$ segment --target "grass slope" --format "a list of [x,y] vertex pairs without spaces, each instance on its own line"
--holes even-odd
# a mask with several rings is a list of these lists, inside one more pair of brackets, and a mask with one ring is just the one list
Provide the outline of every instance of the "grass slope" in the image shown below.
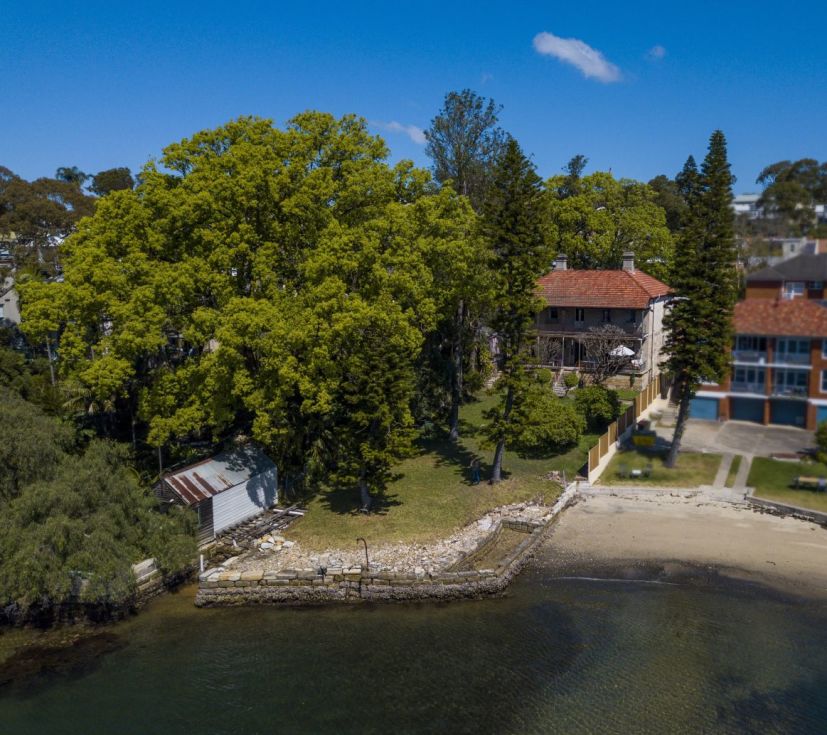
[[816,463],[790,462],[756,457],[751,466],[747,484],[755,489],[754,495],[761,498],[823,512],[827,512],[827,494],[811,489],[795,489],[791,487],[795,477],[800,476],[814,477],[827,476],[827,465]]
[[[367,515],[355,512],[357,497],[353,490],[332,490],[320,493],[309,502],[309,513],[291,526],[287,536],[308,548],[322,548],[353,545],[357,537],[364,536],[369,543],[404,542],[423,543],[447,536],[497,506],[527,500],[541,496],[548,502],[557,498],[560,489],[544,477],[553,470],[565,470],[569,478],[586,462],[588,450],[596,441],[596,435],[584,435],[578,446],[563,454],[546,458],[527,458],[507,451],[504,463],[505,480],[496,486],[487,484],[493,451],[481,449],[479,430],[483,423],[482,412],[496,402],[496,396],[485,396],[480,400],[464,406],[461,412],[461,440],[455,445],[445,439],[419,441],[417,455],[401,462],[396,468],[397,476],[389,485],[383,505],[378,512]],[[470,464],[474,457],[480,457],[482,482],[472,486]]]

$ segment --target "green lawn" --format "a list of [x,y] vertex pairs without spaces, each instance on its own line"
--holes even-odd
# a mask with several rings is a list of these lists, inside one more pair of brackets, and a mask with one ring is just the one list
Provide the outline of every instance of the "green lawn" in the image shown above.
[[[420,441],[418,454],[400,463],[397,468],[398,476],[388,488],[384,507],[368,516],[354,511],[356,499],[353,490],[322,492],[310,501],[307,514],[291,526],[286,536],[309,548],[321,548],[355,544],[356,537],[363,536],[371,543],[392,542],[428,542],[448,535],[497,506],[527,500],[541,496],[548,502],[557,498],[560,489],[544,477],[553,470],[565,470],[569,478],[586,462],[588,448],[598,441],[595,435],[585,435],[577,447],[563,454],[548,458],[527,458],[507,450],[504,463],[504,481],[493,487],[487,483],[493,451],[479,448],[479,428],[482,423],[482,411],[496,402],[495,396],[485,396],[480,400],[463,407],[461,414],[461,441],[456,445],[444,440]],[[482,464],[482,482],[476,486],[470,483],[470,462],[478,456]]]
[[818,511],[827,512],[827,493],[809,489],[793,489],[792,484],[796,476],[827,477],[827,465],[813,462],[791,462],[775,460],[767,458],[755,458],[751,466],[747,484],[755,489],[754,493],[756,497],[793,505]]
[[640,392],[639,390],[631,388],[623,388],[621,389],[617,389],[618,396],[622,401],[633,402],[637,396]]
[[725,482],[725,486],[730,488],[734,487],[736,476],[743,458],[741,455],[735,455],[732,462]]
[[[617,453],[601,476],[599,482],[603,484],[613,484],[648,485],[666,487],[694,487],[704,484],[712,484],[721,461],[721,454],[680,453],[675,468],[664,467],[665,454],[628,450]],[[623,465],[629,470],[645,468],[648,464],[652,465],[651,477],[621,478],[618,472]]]

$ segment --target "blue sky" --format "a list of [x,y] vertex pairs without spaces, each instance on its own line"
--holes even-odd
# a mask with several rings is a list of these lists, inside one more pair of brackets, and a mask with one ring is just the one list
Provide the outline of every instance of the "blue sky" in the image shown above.
[[246,113],[272,118],[278,125],[305,108],[363,115],[388,142],[394,159],[405,158],[428,164],[416,129],[426,128],[448,90],[469,87],[505,106],[500,123],[518,139],[544,177],[557,173],[571,156],[581,152],[590,158],[589,168],[646,180],[659,173],[675,174],[689,153],[702,158],[710,131],[719,127],[727,134],[738,191],[755,191],[754,179],[764,164],[786,158],[827,158],[827,44],[820,38],[827,16],[823,2],[728,2],[453,3],[447,2],[223,2],[57,3],[0,1],[0,163],[27,178],[53,174],[58,165],[74,165],[91,172],[124,164],[136,170],[168,143]]

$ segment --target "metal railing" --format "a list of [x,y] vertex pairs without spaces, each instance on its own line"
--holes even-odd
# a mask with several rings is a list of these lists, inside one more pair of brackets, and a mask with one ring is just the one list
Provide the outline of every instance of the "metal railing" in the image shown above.
[[737,362],[756,363],[764,364],[767,359],[767,354],[765,351],[743,350],[733,350],[732,355],[733,361]]
[[746,393],[765,394],[766,390],[766,382],[735,382],[733,381],[730,386],[730,391],[733,392]]

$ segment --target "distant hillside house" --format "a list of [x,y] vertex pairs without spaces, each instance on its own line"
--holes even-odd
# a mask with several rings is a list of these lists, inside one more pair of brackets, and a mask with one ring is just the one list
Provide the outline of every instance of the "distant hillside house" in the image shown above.
[[560,255],[555,261],[553,270],[538,280],[538,294],[547,305],[536,317],[538,343],[554,344],[553,349],[538,347],[541,363],[553,368],[572,369],[588,372],[593,366],[593,350],[589,350],[589,340],[596,340],[599,328],[609,325],[617,327],[623,334],[622,344],[611,350],[625,357],[619,384],[645,386],[660,372],[664,312],[672,293],[670,287],[635,267],[634,254],[627,251],[623,257],[622,269],[616,270],[576,270],[568,268],[566,255]]
[[827,281],[827,253],[801,255],[762,269],[747,276],[746,283],[746,299],[780,299],[788,300],[800,298],[820,301],[825,299],[825,281]]
[[0,326],[15,325],[19,325],[21,321],[19,301],[18,295],[15,286],[15,282],[13,276],[8,276],[0,282]]
[[194,508],[198,515],[198,539],[201,544],[208,543],[223,531],[266,510],[277,503],[277,468],[271,459],[256,444],[245,444],[217,454],[211,458],[165,474],[161,480],[160,493],[164,498]]

